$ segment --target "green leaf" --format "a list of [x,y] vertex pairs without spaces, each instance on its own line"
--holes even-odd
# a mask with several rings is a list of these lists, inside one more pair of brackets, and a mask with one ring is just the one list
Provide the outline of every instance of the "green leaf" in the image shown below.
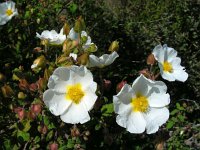
[[75,13],[78,7],[77,4],[73,3],[71,3],[68,7],[71,13]]
[[114,113],[114,108],[113,103],[109,103],[111,104],[107,104],[102,107],[101,110],[103,116],[112,116],[113,111]]
[[171,129],[173,127],[174,123],[173,121],[169,121],[166,126],[167,129]]
[[30,122],[30,120],[26,121],[28,120],[24,120],[22,123],[24,127],[23,131],[25,132],[29,131],[31,127]]
[[55,127],[54,123],[53,122],[49,124],[48,127],[49,130],[56,128]]
[[180,121],[183,122],[184,122],[185,117],[181,115],[179,115],[177,116]]
[[169,114],[174,115],[180,111],[177,109],[175,109]]
[[30,137],[30,134],[26,132],[18,130],[17,135],[18,139],[19,138],[21,137],[24,141],[29,141]]
[[3,144],[6,150],[13,149],[11,148],[11,144],[10,140],[6,139],[6,142],[5,140]]
[[68,139],[67,144],[67,148],[74,148],[74,144],[75,144],[74,140],[70,139]]
[[46,116],[44,116],[43,120],[44,118],[44,124],[48,126],[49,124],[49,118]]
[[37,135],[34,139],[34,142],[37,143],[40,141],[40,137],[38,136]]
[[184,108],[179,105],[181,104],[177,103],[176,102],[176,106],[178,110],[184,110]]
[[101,126],[101,124],[97,124],[95,127],[95,130],[100,130]]
[[52,139],[50,138],[52,138],[54,133],[52,129],[47,135],[46,140],[48,141]]

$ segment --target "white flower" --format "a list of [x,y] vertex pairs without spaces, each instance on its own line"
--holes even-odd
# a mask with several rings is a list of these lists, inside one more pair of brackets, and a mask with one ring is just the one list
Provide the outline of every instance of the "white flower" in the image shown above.
[[89,62],[88,67],[97,67],[102,68],[109,65],[113,63],[116,58],[120,56],[117,54],[118,53],[114,51],[113,53],[109,54],[105,54],[100,57],[96,57],[95,55],[89,55]]
[[88,113],[93,107],[94,104],[97,98],[95,92],[97,88],[97,84],[93,80],[93,76],[92,74],[86,67],[82,66],[79,67],[74,65],[69,68],[63,67],[61,67],[57,68],[53,73],[53,75],[49,78],[48,85],[49,89],[48,90],[44,92],[43,97],[44,102],[47,106],[51,112],[53,114],[57,116],[60,115],[61,120],[67,123],[75,124],[80,123],[84,123],[90,120],[90,117]]
[[160,72],[162,77],[163,78],[169,81],[174,81],[176,80],[181,81],[183,82],[187,80],[188,76],[189,75],[185,72],[185,68],[180,65],[181,61],[182,60],[178,57],[177,56],[177,51],[172,48],[169,47],[168,48],[166,44],[162,46],[164,47],[160,46],[162,45],[157,45],[153,50],[153,54],[155,58],[158,62],[159,68],[160,68]]
[[59,45],[63,44],[64,40],[65,42],[66,37],[67,36],[63,34],[63,28],[61,29],[59,35],[55,30],[47,31],[49,30],[44,30],[41,34],[41,35],[37,33],[36,32],[36,37],[40,38],[42,40],[48,40],[49,42],[49,44],[54,45]]
[[4,2],[0,4],[0,25],[4,25],[5,24],[10,20],[13,18],[11,17],[18,15],[18,12],[16,8],[15,7],[15,3],[11,1],[6,1],[8,2]]
[[152,81],[148,79],[142,75],[140,75],[133,83],[132,88],[130,85],[126,84],[124,86],[121,90],[117,95],[113,96],[114,107],[114,111],[118,114],[116,120],[117,124],[127,129],[127,131],[131,132],[132,133],[141,133],[145,131],[149,134],[156,133],[154,132],[158,131],[159,127],[167,121],[169,117],[169,111],[165,106],[169,104],[170,103],[170,99],[169,94],[166,93],[167,89],[166,85],[163,82],[159,81]]
[[[97,46],[93,43],[91,41],[91,37],[87,35],[88,34],[84,31],[81,31],[81,37],[83,41],[84,39],[84,42],[82,47],[84,50],[88,50],[87,49],[91,47],[89,46],[95,45],[96,50],[97,48]],[[72,40],[78,41],[79,43],[78,38],[78,33],[74,31],[74,28],[72,28],[69,33],[67,37],[68,38]]]

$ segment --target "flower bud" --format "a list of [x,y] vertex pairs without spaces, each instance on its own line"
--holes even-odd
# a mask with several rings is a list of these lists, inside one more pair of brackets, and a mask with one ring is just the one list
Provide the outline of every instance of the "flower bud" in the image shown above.
[[67,36],[68,35],[70,31],[70,27],[68,23],[66,21],[63,27],[63,34],[65,34]]
[[49,80],[50,74],[50,70],[46,68],[44,72],[44,78],[47,82]]
[[13,96],[14,95],[14,91],[12,89],[9,85],[5,84],[5,85],[1,87],[1,92],[2,90],[3,95],[5,98],[9,98]]
[[91,44],[87,50],[87,52],[92,53],[97,51],[97,46],[95,44]]
[[103,82],[103,86],[106,91],[109,91],[111,87],[111,81],[109,80],[104,79]]
[[147,58],[147,64],[150,65],[154,65],[156,60],[155,59],[154,55],[152,54],[150,54]]
[[58,145],[55,141],[53,144],[52,142],[49,146],[49,149],[52,150],[58,150]]
[[90,131],[87,130],[85,133],[86,136],[89,136],[90,135]]
[[82,54],[82,55],[78,57],[77,62],[78,60],[78,64],[82,65],[86,65],[88,62],[89,58],[89,54],[87,53],[86,53]]
[[40,18],[37,18],[36,20],[37,24],[40,24],[41,21]]
[[1,73],[0,74],[0,82],[5,82],[6,81],[6,77]]
[[45,125],[42,125],[38,126],[38,131],[42,134],[46,134],[48,130],[48,127]]
[[75,126],[71,129],[71,136],[73,137],[77,137],[81,134],[80,133],[79,129]]
[[38,89],[41,91],[43,91],[45,88],[46,90],[47,80],[44,79],[46,78],[39,78],[38,82],[37,80]]
[[34,114],[38,115],[42,110],[42,108],[41,104],[32,104],[31,106],[31,110]]
[[83,138],[86,142],[88,139],[88,137],[87,136],[83,136]]
[[68,39],[64,41],[63,46],[63,51],[62,49],[63,53],[64,53],[68,56],[71,52],[71,50],[73,47],[73,41],[69,39]]
[[27,117],[32,120],[34,120],[36,118],[36,114],[34,112],[30,111],[27,113]]
[[76,20],[75,24],[74,29],[75,32],[79,33],[84,30],[85,30],[85,25],[84,20],[81,16]]
[[38,85],[36,83],[32,83],[31,85],[30,83],[29,90],[33,92],[34,92],[38,90]]
[[29,89],[29,85],[27,81],[25,80],[27,79],[20,79],[19,82],[19,88],[22,90],[28,90]]
[[43,51],[41,47],[35,47],[33,51],[35,52],[39,52],[38,53]]
[[26,94],[22,93],[24,92],[19,92],[18,95],[18,99],[22,99],[22,100],[26,98]]
[[81,39],[82,44],[85,44],[86,43],[88,39],[87,36],[82,36]]
[[108,51],[113,52],[118,50],[119,48],[119,42],[117,41],[113,41],[110,45],[110,46],[108,50]]
[[123,87],[127,82],[127,81],[122,80],[121,82],[117,84],[116,90],[117,94]]
[[44,55],[39,56],[37,59],[34,60],[34,61],[32,65],[31,64],[31,69],[41,68],[45,67],[46,63],[46,57],[45,59]]
[[15,110],[14,111],[17,115],[20,120],[24,119],[25,115],[25,111],[24,108],[18,107],[13,109]]

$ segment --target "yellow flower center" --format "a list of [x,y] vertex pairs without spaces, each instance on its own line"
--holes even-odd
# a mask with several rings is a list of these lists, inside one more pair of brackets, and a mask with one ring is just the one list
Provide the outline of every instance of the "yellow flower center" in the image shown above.
[[131,102],[133,107],[133,111],[136,112],[147,112],[149,104],[148,105],[148,101],[146,97],[141,95],[142,94],[136,94],[136,97],[132,98],[132,102]]
[[172,72],[173,69],[171,63],[167,62],[166,60],[163,64],[163,70],[166,72]]
[[66,99],[72,100],[75,104],[79,104],[84,95],[85,95],[82,89],[82,87],[80,83],[73,85],[69,85],[67,86]]
[[6,15],[9,16],[10,16],[14,13],[13,12],[11,9],[7,9],[6,11]]

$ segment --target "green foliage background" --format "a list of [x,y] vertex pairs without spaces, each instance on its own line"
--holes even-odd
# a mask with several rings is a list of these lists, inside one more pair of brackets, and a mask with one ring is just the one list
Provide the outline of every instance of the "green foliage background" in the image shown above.
[[[155,149],[156,145],[164,141],[164,147],[168,149],[195,149],[200,147],[198,143],[200,136],[198,127],[200,119],[199,116],[200,80],[200,48],[199,44],[200,38],[200,4],[199,0],[165,0],[161,1],[153,0],[97,0],[31,0],[15,0],[19,15],[15,17],[5,25],[0,26],[0,65],[1,71],[7,78],[7,82],[14,90],[16,95],[19,92],[18,88],[18,82],[12,80],[13,70],[21,65],[26,73],[30,82],[35,82],[39,75],[35,75],[31,72],[30,67],[37,55],[33,53],[33,49],[40,45],[40,41],[36,37],[36,32],[40,33],[44,30],[50,30],[54,29],[59,31],[62,27],[66,19],[72,27],[78,16],[82,15],[87,25],[87,30],[93,41],[98,47],[98,55],[106,53],[110,43],[114,40],[118,40],[120,44],[119,54],[120,56],[113,65],[107,67],[103,73],[103,78],[111,80],[112,84],[112,89],[108,92],[104,92],[104,100],[91,114],[93,118],[90,122],[83,125],[77,125],[82,134],[80,137],[70,137],[66,138],[64,134],[70,135],[71,124],[62,126],[59,120],[46,111],[46,115],[44,123],[48,126],[48,132],[44,135],[39,134],[37,129],[42,119],[38,116],[37,120],[20,122],[9,106],[23,106],[26,104],[15,98],[3,98],[2,93],[0,99],[0,142],[3,149],[19,149],[24,147],[45,149],[49,143],[56,141],[59,145],[60,149],[79,149],[75,146],[79,144],[81,148],[86,149]],[[146,62],[146,58],[151,52],[154,47],[160,43],[166,44],[178,51],[178,55],[182,60],[182,65],[185,66],[190,78],[184,83],[163,81],[167,84],[171,97],[171,103],[169,107],[171,114],[170,119],[162,131],[152,135],[134,135],[127,132],[115,123],[115,116],[112,109],[112,95],[116,94],[115,87],[123,78],[131,84],[138,75],[138,71],[147,67]],[[84,133],[89,130],[91,134],[86,141],[84,138]],[[30,102],[35,101],[34,95],[27,100]],[[52,55],[59,54],[59,49],[52,52]],[[60,131],[55,129],[61,126]],[[5,84],[1,82],[1,87]],[[16,127],[12,127],[14,123]]]

